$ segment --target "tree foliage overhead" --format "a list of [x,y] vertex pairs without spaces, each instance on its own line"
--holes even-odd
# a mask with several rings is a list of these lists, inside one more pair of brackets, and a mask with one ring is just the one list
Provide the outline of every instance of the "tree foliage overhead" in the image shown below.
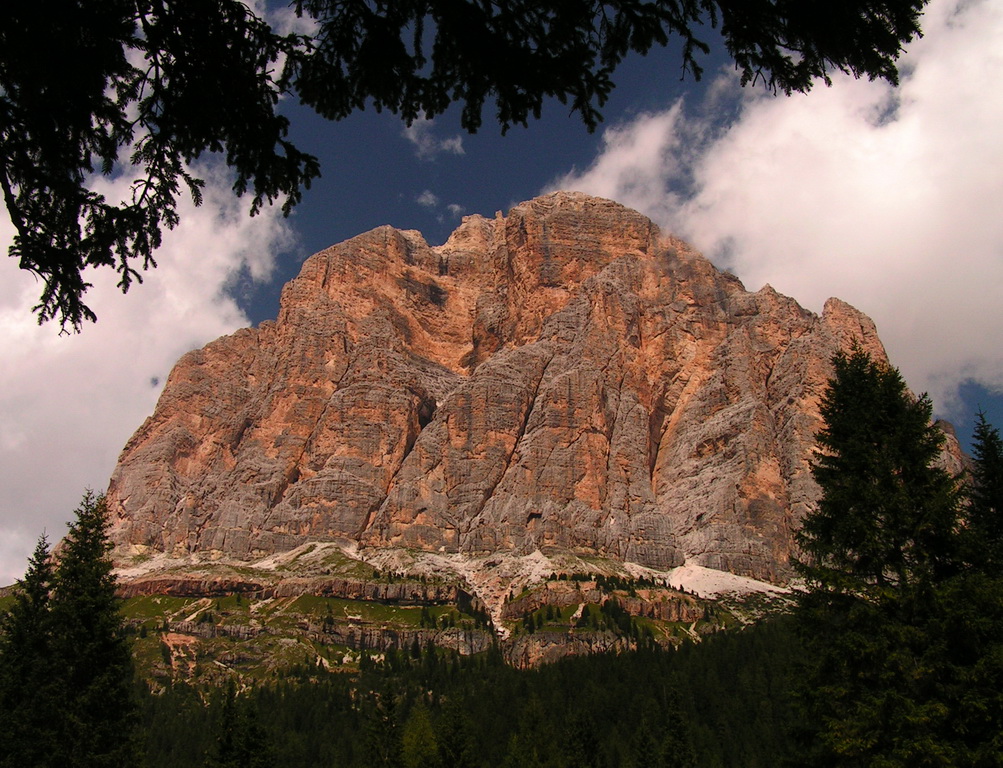
[[[198,205],[203,182],[189,174],[188,165],[210,151],[223,153],[234,174],[237,193],[252,192],[252,213],[267,201],[285,197],[287,208],[298,200],[301,188],[318,174],[317,162],[285,140],[289,122],[275,111],[279,93],[275,80],[276,58],[294,42],[279,35],[240,2],[179,2],[51,0],[10,6],[0,18],[0,185],[16,234],[9,254],[41,279],[44,287],[36,310],[41,321],[54,318],[75,328],[96,317],[83,301],[86,267],[111,266],[118,271],[123,292],[140,276],[135,266],[150,267],[164,227],[172,228],[179,222],[175,203],[183,185]],[[94,174],[112,174],[121,162],[134,177],[130,198],[121,203],[107,199],[95,186]],[[39,51],[56,51],[59,55],[39,55]]]
[[[238,0],[47,0],[10,5],[0,16],[0,185],[16,234],[9,253],[43,282],[37,317],[77,329],[96,316],[84,302],[87,267],[114,267],[124,292],[153,261],[163,228],[178,224],[177,199],[184,189],[198,205],[203,182],[190,172],[192,162],[217,152],[232,170],[236,194],[251,194],[251,212],[280,199],[287,214],[319,172],[317,160],[288,141],[288,120],[277,110],[280,94],[291,94],[326,118],[337,120],[369,105],[397,113],[406,121],[439,115],[452,103],[462,104],[461,126],[475,132],[489,103],[503,129],[538,116],[547,97],[568,105],[593,130],[613,85],[612,75],[626,54],[681,41],[681,74],[701,75],[699,58],[718,36],[746,84],[759,84],[784,93],[806,90],[836,71],[897,82],[896,60],[904,44],[919,34],[918,17],[927,0],[620,0],[294,0],[293,7],[311,33],[283,33]],[[134,180],[127,200],[109,200],[95,179],[121,171]]]

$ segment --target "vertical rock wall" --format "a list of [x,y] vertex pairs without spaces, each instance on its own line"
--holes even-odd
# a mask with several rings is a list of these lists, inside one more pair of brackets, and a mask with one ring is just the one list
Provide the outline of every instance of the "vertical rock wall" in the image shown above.
[[507,217],[467,217],[445,245],[430,248],[418,234],[382,227],[314,255],[284,289],[278,320],[220,339],[180,359],[153,414],[126,445],[108,491],[119,558],[140,552],[203,553],[239,560],[284,550],[310,540],[350,539],[366,547],[398,547],[477,554],[499,551],[568,550],[667,568],[685,561],[774,581],[786,577],[796,523],[818,494],[809,472],[820,399],[833,353],[857,341],[879,358],[885,355],[872,321],[841,301],[829,300],[820,318],[767,286],[755,293],[637,213],[614,203],[574,193],[557,193],[516,206]]

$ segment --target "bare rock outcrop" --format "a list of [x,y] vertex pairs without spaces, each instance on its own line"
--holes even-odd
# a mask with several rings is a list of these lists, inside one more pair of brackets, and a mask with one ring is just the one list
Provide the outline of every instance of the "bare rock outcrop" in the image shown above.
[[590,655],[600,653],[620,653],[638,648],[635,640],[609,632],[571,632],[564,634],[541,632],[527,635],[520,635],[503,644],[502,651],[505,660],[514,667],[526,669],[558,661],[569,656]]
[[602,605],[607,599],[612,599],[630,616],[640,616],[668,622],[695,622],[703,617],[705,606],[695,598],[667,588],[635,589],[633,595],[613,594],[599,587],[595,582],[578,582],[548,581],[525,596],[505,603],[501,613],[503,619],[514,620],[546,606],[565,607],[590,603]]
[[418,648],[424,648],[429,644],[454,651],[463,656],[470,656],[490,650],[495,639],[492,633],[485,629],[454,628],[442,629],[394,628],[338,622],[325,628],[310,627],[311,636],[326,644],[342,645],[354,650],[373,651],[409,651],[417,641]]
[[413,582],[386,582],[339,578],[309,577],[293,577],[254,580],[192,575],[178,576],[157,576],[120,579],[116,592],[119,597],[125,599],[142,596],[163,595],[182,597],[219,597],[231,595],[243,595],[259,599],[296,597],[302,595],[337,598],[345,600],[388,603],[404,605],[427,605],[460,604],[478,611],[484,610],[484,604],[454,584],[424,584]]
[[562,191],[516,206],[503,218],[468,217],[444,245],[431,248],[417,233],[382,227],[315,254],[284,290],[278,320],[225,337],[183,357],[172,372],[155,412],[127,443],[108,491],[117,558],[152,552],[245,560],[287,550],[311,540],[351,539],[361,546],[479,554],[565,550],[665,569],[688,562],[772,581],[787,578],[795,528],[819,493],[809,472],[820,398],[834,352],[856,342],[885,357],[872,321],[834,298],[819,317],[767,286],[755,293],[641,215],[610,201]]

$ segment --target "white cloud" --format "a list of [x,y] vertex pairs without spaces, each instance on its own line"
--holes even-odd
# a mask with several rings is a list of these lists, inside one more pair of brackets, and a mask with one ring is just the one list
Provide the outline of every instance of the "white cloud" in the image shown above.
[[422,159],[431,159],[441,153],[460,155],[465,154],[462,142],[462,138],[459,134],[449,138],[441,139],[433,134],[434,119],[417,119],[411,125],[404,128],[402,135],[414,145],[416,155]]
[[616,200],[664,221],[670,212],[676,211],[682,203],[680,196],[670,190],[669,183],[685,173],[686,167],[682,154],[684,150],[683,141],[690,128],[683,111],[683,103],[680,99],[666,112],[642,114],[631,123],[606,129],[603,134],[600,153],[590,168],[583,173],[573,171],[555,182],[552,188],[577,189],[595,195]]
[[425,190],[416,197],[416,202],[421,206],[434,209],[439,203],[439,198],[430,190]]
[[[61,537],[85,487],[104,490],[118,454],[132,433],[152,411],[171,366],[185,352],[250,323],[226,290],[240,276],[263,281],[270,276],[276,252],[290,237],[279,211],[269,208],[253,219],[246,214],[246,203],[234,199],[227,180],[203,173],[208,182],[203,207],[181,206],[181,226],[166,235],[157,256],[158,266],[124,296],[115,287],[115,275],[106,269],[91,273],[87,301],[98,316],[98,323],[85,326],[79,335],[59,336],[57,324],[37,325],[29,309],[38,301],[40,285],[11,259],[0,258],[0,350],[3,362],[0,372],[0,585],[11,582],[22,573],[37,537],[45,530],[53,543]],[[5,252],[13,231],[5,216],[0,223],[0,246]],[[122,195],[128,184],[121,182],[106,187]]]
[[[414,199],[417,203],[431,212],[435,212],[439,211],[441,201],[439,197],[430,190],[426,189]],[[466,209],[462,205],[455,203],[451,203],[444,206],[449,218],[454,219],[458,219]],[[438,212],[435,217],[440,224],[446,222],[447,214]]]
[[277,6],[269,7],[260,0],[249,4],[255,14],[262,18],[266,19],[279,35],[295,34],[309,36],[315,35],[320,30],[320,23],[312,16],[307,13],[298,14],[293,6]]
[[1003,217],[999,213],[1003,192],[1003,89],[1003,5],[989,0],[933,0],[924,16],[924,37],[912,44],[904,58],[901,88],[838,76],[832,88],[818,87],[808,95],[785,98],[745,92],[738,117],[724,128],[688,114],[681,103],[605,132],[602,150],[591,167],[556,180],[554,187],[573,188],[613,198],[644,211],[665,227],[685,237],[722,266],[731,267],[753,291],[767,282],[817,312],[828,295],[840,296],[874,318],[892,358],[915,389],[930,391],[941,412],[950,412],[960,382],[971,378],[995,390],[1003,389],[1003,350],[994,340],[1003,320]]

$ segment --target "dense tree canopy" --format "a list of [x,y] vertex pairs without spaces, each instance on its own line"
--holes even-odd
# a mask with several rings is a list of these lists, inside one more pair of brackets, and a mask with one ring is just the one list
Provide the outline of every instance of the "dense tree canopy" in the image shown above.
[[[427,647],[418,659],[403,651],[390,651],[358,673],[326,673],[309,664],[292,671],[281,683],[245,688],[237,704],[258,721],[278,765],[302,768],[359,768],[425,766],[453,768],[776,768],[790,751],[786,726],[790,720],[789,677],[797,651],[788,620],[768,621],[742,631],[718,634],[670,652],[656,649],[568,658],[525,671],[506,665],[498,651],[462,658]],[[191,768],[218,754],[220,727],[227,722],[226,692],[218,688],[199,691],[178,680],[156,694],[142,697],[148,747],[145,764],[150,768]]]
[[[453,102],[462,104],[461,124],[476,131],[488,103],[503,129],[538,116],[547,97],[569,105],[591,130],[601,118],[599,111],[613,87],[612,73],[630,51],[643,53],[674,38],[681,42],[681,74],[701,75],[699,57],[719,38],[747,85],[760,83],[778,92],[804,91],[837,71],[897,82],[896,60],[904,44],[919,33],[918,17],[927,0],[624,0],[615,3],[576,0],[293,0],[305,33],[279,30],[238,0],[105,0],[49,0],[9,5],[0,17],[0,189],[16,232],[10,255],[44,282],[37,317],[75,328],[96,317],[84,302],[86,268],[108,266],[118,271],[123,292],[151,264],[163,230],[178,223],[177,199],[183,187],[198,204],[202,182],[189,173],[190,163],[209,153],[219,153],[233,171],[235,193],[251,195],[251,212],[280,199],[287,213],[319,172],[317,161],[287,140],[288,120],[277,110],[280,94],[291,94],[326,118],[337,120],[369,105],[399,114],[405,121],[440,114]],[[109,200],[97,190],[94,179],[121,170],[134,180],[128,200]]]
[[215,743],[204,764],[204,768],[273,768],[276,764],[271,748],[257,720],[256,712],[249,707],[246,699],[238,699],[234,684],[231,680],[224,691]]

